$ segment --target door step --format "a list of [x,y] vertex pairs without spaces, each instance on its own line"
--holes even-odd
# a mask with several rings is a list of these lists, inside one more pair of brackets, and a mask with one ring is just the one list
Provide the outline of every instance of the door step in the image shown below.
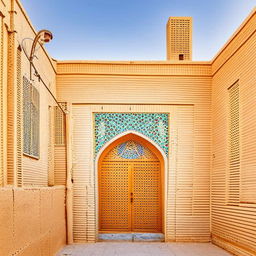
[[160,233],[109,233],[107,234],[99,234],[98,241],[101,242],[164,242],[164,234]]

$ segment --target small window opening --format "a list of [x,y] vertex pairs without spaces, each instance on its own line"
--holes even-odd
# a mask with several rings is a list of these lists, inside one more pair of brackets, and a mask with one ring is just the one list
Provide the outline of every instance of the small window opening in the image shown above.
[[179,60],[184,60],[184,54],[179,54]]

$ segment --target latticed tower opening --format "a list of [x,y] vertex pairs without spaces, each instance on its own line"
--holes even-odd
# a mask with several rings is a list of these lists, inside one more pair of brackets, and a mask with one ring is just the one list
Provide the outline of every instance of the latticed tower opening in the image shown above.
[[192,18],[190,17],[170,17],[167,24],[167,60],[180,60],[178,61],[187,60],[192,60]]

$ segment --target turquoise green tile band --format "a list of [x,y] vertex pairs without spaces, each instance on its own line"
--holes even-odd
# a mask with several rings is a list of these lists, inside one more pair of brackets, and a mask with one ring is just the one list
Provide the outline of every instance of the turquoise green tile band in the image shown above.
[[97,154],[102,147],[109,141],[116,136],[123,133],[127,131],[135,131],[144,135],[152,140],[158,145],[162,148],[166,155],[168,154],[169,136],[168,127],[168,120],[169,116],[165,113],[94,113],[95,123],[95,154]]

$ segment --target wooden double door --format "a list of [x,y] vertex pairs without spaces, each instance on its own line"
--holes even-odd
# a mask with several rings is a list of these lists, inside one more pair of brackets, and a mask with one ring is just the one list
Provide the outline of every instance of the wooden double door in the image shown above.
[[162,192],[161,185],[162,181],[161,176],[161,165],[159,159],[123,159],[118,161],[110,157],[101,161],[99,168],[99,231],[106,232],[162,232]]

